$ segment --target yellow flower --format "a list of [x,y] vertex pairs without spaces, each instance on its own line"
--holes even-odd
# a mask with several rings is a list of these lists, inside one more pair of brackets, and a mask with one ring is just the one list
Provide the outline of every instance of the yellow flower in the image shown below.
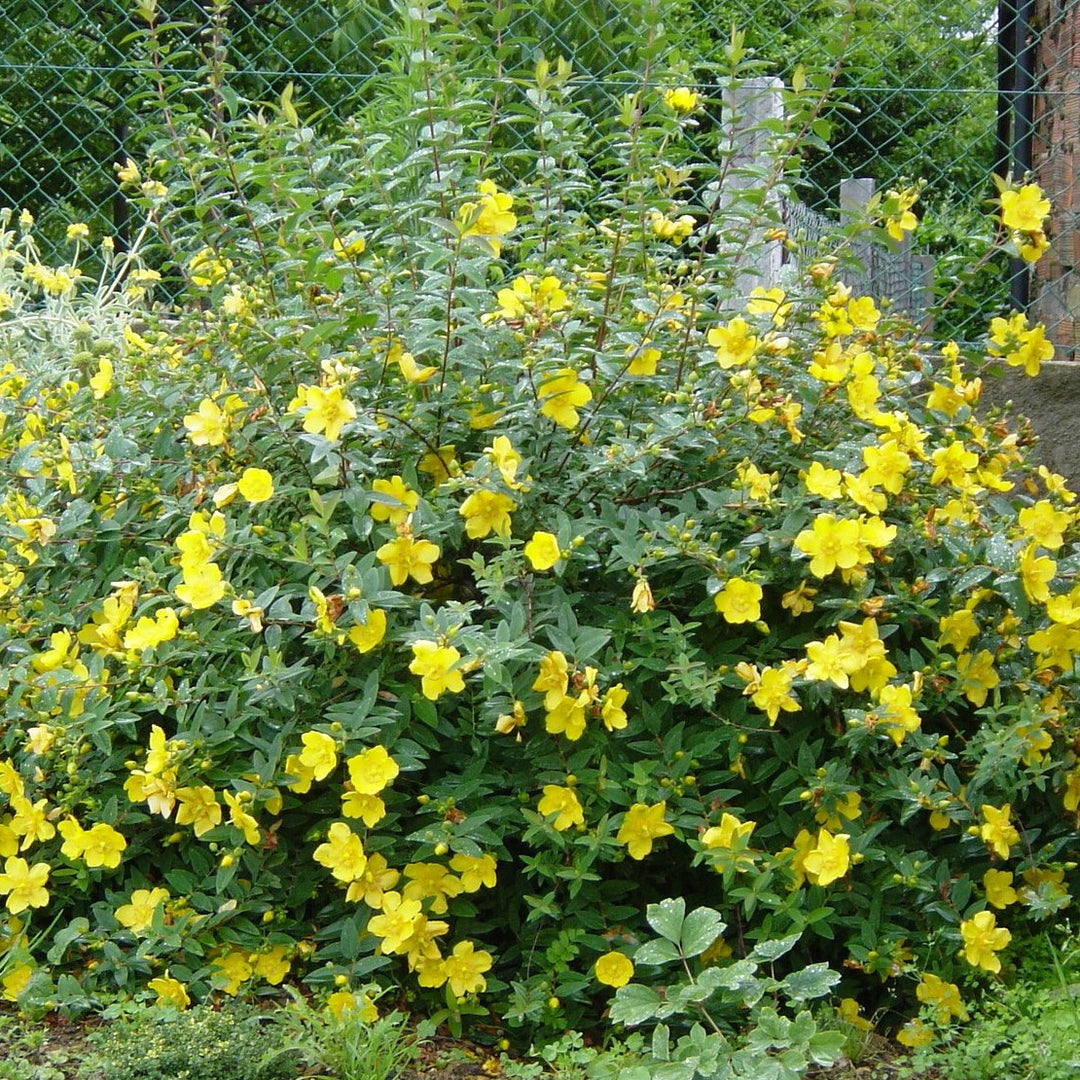
[[210,287],[223,281],[232,264],[227,260],[222,262],[210,247],[204,247],[191,258],[188,267],[189,275],[193,284],[206,288]]
[[355,792],[372,795],[378,794],[399,775],[400,770],[398,764],[380,744],[369,748],[347,759],[346,763],[349,773],[350,782]]
[[226,589],[220,568],[216,563],[209,562],[191,569],[185,569],[183,575],[183,583],[176,587],[175,594],[182,602],[197,610],[211,607],[224,597]]
[[902,745],[907,735],[919,730],[921,723],[920,716],[913,706],[913,689],[909,684],[887,685],[881,688],[875,712],[882,727],[898,747]]
[[934,1021],[940,1025],[947,1024],[952,1017],[962,1020],[968,1019],[968,1014],[960,996],[958,987],[954,984],[943,980],[934,974],[926,972],[922,974],[920,981],[916,989],[916,995],[921,1003],[935,1005]]
[[112,389],[114,369],[112,362],[106,358],[102,358],[99,362],[98,372],[90,377],[89,384],[95,400],[100,400]]
[[23,962],[18,964],[13,964],[0,979],[3,1000],[17,1002],[19,997],[29,984],[33,976],[35,969],[30,963]]
[[836,519],[831,513],[816,516],[811,529],[800,531],[795,540],[795,548],[811,557],[810,570],[817,578],[824,578],[837,569],[850,569],[861,562],[860,523],[852,519]]
[[494,856],[487,854],[473,856],[462,853],[457,853],[451,858],[450,867],[458,873],[464,893],[476,892],[482,887],[494,888],[496,884],[496,873],[497,861]]
[[142,934],[151,926],[155,912],[171,897],[167,889],[155,888],[150,890],[140,889],[133,891],[129,902],[116,909],[115,916],[119,923],[137,935]]
[[719,825],[708,828],[701,836],[700,841],[707,851],[720,853],[721,857],[712,864],[719,874],[732,869],[740,872],[753,867],[753,856],[747,853],[748,842],[757,823],[753,821],[741,822],[738,818],[727,812],[723,812]]
[[1072,515],[1064,511],[1058,511],[1048,500],[1041,500],[1021,510],[1018,516],[1019,525],[1033,542],[1052,551],[1060,548],[1064,542],[1063,532],[1072,524]]
[[408,880],[401,891],[404,899],[431,900],[429,911],[434,914],[444,914],[448,909],[447,898],[457,897],[463,890],[461,882],[441,864],[419,862],[406,865],[402,875]]
[[981,805],[981,812],[985,822],[979,829],[980,838],[1002,859],[1008,859],[1011,846],[1019,842],[1020,837],[1018,832],[1010,822],[1011,805],[1007,803],[999,809],[987,804]]
[[822,641],[810,641],[805,646],[808,663],[805,672],[807,678],[814,681],[831,681],[841,689],[847,689],[850,683],[850,674],[859,666],[859,662],[844,646],[840,638],[834,634],[830,634]]
[[378,853],[371,853],[367,859],[367,864],[363,874],[351,882],[346,894],[346,901],[356,902],[362,899],[371,908],[377,910],[382,908],[384,893],[396,885],[400,876],[399,871],[388,867],[385,857]]
[[405,522],[412,513],[416,511],[419,503],[419,494],[408,487],[400,475],[394,475],[389,480],[377,479],[372,484],[373,492],[384,498],[370,501],[368,512],[374,521],[388,521],[392,524],[397,525]]
[[991,319],[989,355],[1003,357],[1009,366],[1022,367],[1029,376],[1037,376],[1042,362],[1054,358],[1054,346],[1045,339],[1045,328],[1040,324],[1028,328],[1027,317],[1022,313],[1015,313],[1007,319],[999,317]]
[[169,975],[167,968],[165,974],[148,981],[147,987],[156,993],[158,1005],[168,1004],[182,1010],[187,1008],[190,1004],[190,1000],[183,983]]
[[839,499],[843,492],[841,484],[843,476],[839,469],[828,469],[819,461],[810,461],[810,467],[802,476],[802,482],[811,495],[819,496],[823,499]]
[[456,944],[451,955],[445,958],[443,966],[451,992],[459,998],[471,993],[482,993],[486,988],[486,981],[483,974],[491,968],[492,962],[491,954],[483,950],[476,950],[471,941],[464,941]]
[[81,839],[82,847],[81,857],[89,868],[103,868],[114,869],[120,865],[122,853],[126,848],[127,842],[123,835],[106,823],[97,823],[84,833]]
[[785,663],[779,667],[766,667],[761,671],[759,676],[744,689],[744,695],[750,696],[753,704],[767,714],[771,726],[775,724],[781,711],[788,712],[800,711],[801,707],[792,690],[796,667]]
[[700,107],[703,100],[701,95],[685,86],[664,90],[663,97],[665,105],[674,112],[678,114],[689,114]]
[[911,208],[919,198],[919,188],[909,187],[898,191],[894,189],[888,190],[882,202],[881,207],[887,233],[896,242],[902,241],[905,233],[913,231],[918,226],[918,220]]
[[782,327],[791,309],[791,302],[786,302],[786,293],[781,287],[768,288],[759,286],[751,290],[746,307],[746,312],[751,315],[769,315],[774,326]]
[[558,425],[573,430],[579,422],[578,408],[587,404],[592,398],[592,392],[588,385],[580,381],[576,372],[572,368],[564,367],[541,383],[538,394],[541,404],[540,413],[551,419]]
[[561,556],[557,538],[553,533],[541,531],[536,531],[524,547],[524,553],[534,570],[543,572],[555,566]]
[[564,831],[574,826],[584,826],[583,808],[572,788],[555,785],[545,785],[537,807],[538,812],[546,817],[552,814],[557,815],[552,825],[558,831]]
[[632,592],[630,608],[636,614],[655,610],[655,601],[648,580],[643,576],[639,576],[636,581]]
[[386,612],[380,609],[369,608],[366,621],[362,624],[356,624],[349,628],[348,639],[357,649],[361,654],[366,653],[377,647],[384,639],[387,626],[387,617]]
[[222,817],[221,807],[217,802],[214,790],[205,784],[198,787],[184,787],[176,790],[175,797],[179,805],[176,816],[176,824],[192,824],[196,836],[200,837],[221,823]]
[[1023,550],[1018,569],[1018,573],[1027,598],[1033,603],[1044,603],[1050,598],[1050,585],[1057,571],[1057,563],[1048,556],[1036,554],[1037,545],[1032,542]]
[[628,350],[628,354],[631,358],[627,366],[627,373],[631,375],[648,377],[656,374],[658,363],[662,355],[660,349],[648,346],[648,339],[638,347],[631,346]]
[[617,988],[627,985],[633,977],[635,970],[633,962],[623,953],[612,951],[598,958],[594,966],[594,970],[597,980],[605,985]]
[[261,834],[257,821],[247,808],[247,794],[236,794],[226,789],[223,793],[224,799],[229,808],[231,825],[241,832],[246,843],[252,846],[258,846],[261,841]]
[[549,711],[555,708],[567,694],[569,677],[567,658],[559,651],[550,651],[542,658],[539,665],[539,673],[531,688],[545,693],[544,708]]
[[629,693],[620,682],[609,687],[604,697],[601,709],[601,719],[607,731],[611,731],[624,729],[628,722],[628,717],[623,707],[628,698]]
[[408,952],[408,942],[422,926],[425,919],[420,901],[404,899],[398,892],[388,891],[383,894],[381,913],[369,920],[367,927],[368,931],[381,939],[379,947],[382,954]]
[[651,852],[654,840],[674,833],[674,827],[665,821],[666,800],[650,806],[642,803],[634,803],[625,814],[616,837],[616,842],[626,845],[631,858],[641,861]]
[[815,885],[825,886],[845,875],[850,867],[848,836],[844,834],[831,835],[828,830],[821,828],[818,834],[816,846],[806,854],[803,863],[807,875]]
[[997,927],[994,914],[988,911],[983,911],[974,915],[971,919],[962,921],[960,927],[962,938],[964,943],[963,954],[968,963],[992,973],[1000,973],[1001,963],[996,953],[1007,946],[1011,940],[1011,933],[1007,928]]
[[285,773],[294,778],[288,785],[289,789],[300,794],[309,792],[314,778],[314,771],[308,766],[301,762],[299,755],[287,755],[284,767]]
[[[501,734],[513,734],[526,725],[527,721],[523,703],[515,699],[510,713],[500,715],[496,720],[495,731]],[[521,741],[521,735],[517,734],[517,741]]]
[[669,218],[658,210],[654,209],[650,213],[650,224],[655,235],[660,238],[677,244],[686,239],[692,232],[696,224],[694,217],[688,214],[681,215],[676,219]]
[[341,797],[342,807],[341,812],[343,816],[362,820],[366,827],[372,828],[387,815],[384,801],[376,795],[365,794],[347,790]]
[[127,631],[123,639],[123,649],[139,653],[175,638],[179,630],[179,623],[175,610],[170,607],[159,608],[152,618],[148,616],[140,617],[133,628]]
[[51,839],[57,830],[49,820],[47,814],[47,801],[43,798],[33,803],[27,798],[21,795],[11,795],[10,800],[10,808],[14,811],[14,815],[8,823],[17,836],[22,837],[21,850],[25,850],[33,844]]
[[716,361],[723,370],[749,367],[760,343],[747,322],[740,317],[735,317],[725,324],[710,329],[707,334],[707,343],[716,349]]
[[319,781],[323,780],[335,770],[338,761],[337,744],[333,737],[323,732],[311,730],[301,735],[303,749],[299,756],[299,763],[309,769],[314,780]]
[[438,546],[426,540],[415,540],[409,535],[401,535],[381,546],[376,553],[377,558],[388,568],[392,584],[396,586],[402,585],[410,575],[418,584],[426,584],[433,580],[432,566],[440,557],[440,550]]
[[459,513],[465,520],[467,535],[473,539],[484,539],[492,533],[504,537],[509,536],[511,528],[511,519],[510,514],[517,506],[516,502],[506,495],[481,489],[468,496],[459,508]]
[[138,183],[141,179],[140,171],[137,164],[128,156],[123,165],[115,164],[113,167],[116,172],[117,178],[121,183]]
[[[569,300],[558,278],[551,275],[546,276],[538,282],[534,275],[521,275],[514,280],[511,287],[499,290],[497,294],[499,309],[493,316],[507,321],[519,323],[528,316],[534,318],[542,325],[547,323],[552,316],[568,307]],[[485,315],[485,320],[494,317]]]
[[390,351],[390,359],[396,361],[402,374],[408,383],[417,384],[422,384],[426,382],[438,372],[439,368],[435,366],[429,366],[420,367],[411,353],[406,351],[402,351],[400,345],[395,344]]
[[421,686],[424,696],[430,700],[437,700],[445,691],[456,692],[464,691],[464,682],[461,669],[455,666],[461,658],[460,652],[452,646],[440,646],[435,641],[422,640],[413,643],[411,647],[414,655],[409,667],[410,672],[421,676]]
[[214,973],[214,980],[225,979],[220,987],[227,995],[234,996],[238,993],[240,986],[253,976],[254,971],[249,959],[247,950],[232,949],[213,959],[210,964],[218,970]]
[[500,435],[494,438],[491,445],[485,448],[485,453],[489,455],[497,467],[504,482],[511,488],[520,489],[522,485],[516,482],[516,474],[522,460],[521,456],[514,448],[508,437]]
[[321,865],[331,870],[333,877],[343,882],[350,883],[360,878],[365,872],[367,860],[360,837],[344,822],[335,822],[328,828],[327,841],[317,847],[312,857]]
[[982,881],[987,901],[995,908],[1002,909],[1016,902],[1018,897],[1016,890],[1012,886],[1013,876],[1010,872],[992,869],[988,869],[984,874]]
[[270,499],[274,492],[273,476],[266,470],[259,468],[246,468],[241,475],[237,485],[238,493],[249,502],[254,504],[264,502]]
[[291,965],[289,958],[289,945],[274,945],[256,955],[252,963],[253,974],[264,979],[271,985],[280,985],[289,972]]
[[959,654],[964,652],[968,645],[980,633],[980,628],[973,611],[965,608],[946,616],[940,616],[939,621],[940,644],[953,648]]
[[1006,228],[1023,232],[1038,232],[1042,230],[1044,220],[1050,212],[1051,206],[1038,184],[1024,184],[1020,188],[1003,190],[1000,195],[1002,222]]
[[345,396],[342,386],[334,386],[326,390],[316,386],[306,388],[302,403],[308,408],[302,423],[304,431],[313,434],[322,434],[329,442],[336,442],[340,437],[343,426],[356,418],[356,407]]
[[332,246],[333,253],[339,258],[344,259],[352,258],[363,254],[366,249],[366,239],[362,236],[354,234],[343,240],[340,236],[334,238]]
[[518,221],[512,212],[513,198],[510,194],[500,192],[492,180],[486,179],[478,184],[479,201],[464,203],[458,214],[459,233],[462,238],[474,236],[485,240],[496,259],[502,250],[499,238],[514,230]]
[[727,622],[731,624],[752,623],[761,619],[760,602],[763,596],[763,590],[758,584],[739,578],[732,578],[727,581],[723,589],[714,596],[714,606]]
[[928,1045],[934,1041],[933,1029],[919,1018],[914,1018],[907,1021],[901,1030],[897,1033],[896,1038],[899,1043],[910,1048],[915,1048]]
[[50,873],[50,866],[42,861],[30,867],[22,857],[11,856],[5,860],[4,873],[0,875],[0,893],[6,896],[5,904],[9,912],[17,914],[29,908],[39,908],[47,906],[49,902],[49,894],[45,887]]
[[332,992],[327,999],[327,1010],[336,1021],[340,1023],[345,1020],[350,1013],[355,1013],[363,1023],[372,1023],[378,1019],[378,1008],[367,994],[357,998],[353,992],[345,990]]
[[759,470],[756,465],[745,459],[736,468],[737,477],[740,485],[752,499],[757,499],[768,503],[770,495],[777,485],[779,477],[779,472],[764,473]]
[[976,706],[981,707],[985,704],[989,691],[995,688],[1000,682],[1000,677],[993,665],[993,655],[987,650],[982,650],[977,654],[964,653],[958,656],[956,669],[960,682],[960,688],[964,695]]
[[206,398],[200,404],[197,411],[183,416],[183,422],[192,443],[198,446],[219,446],[225,443],[229,417],[212,399]]
[[911,466],[911,458],[893,442],[878,446],[868,446],[863,448],[862,454],[866,469],[862,476],[868,485],[882,487],[885,491],[895,495],[901,493],[904,483],[904,477]]
[[978,455],[972,451],[967,450],[962,442],[955,440],[946,447],[940,447],[932,453],[931,457],[934,467],[930,481],[932,485],[947,483],[962,491],[972,491],[976,485],[970,473],[978,466],[979,460]]
[[868,1031],[873,1030],[873,1024],[860,1015],[861,1007],[855,999],[848,997],[840,1000],[836,1010],[840,1018],[848,1025],[859,1030]]
[[812,612],[815,606],[812,598],[817,595],[818,590],[810,587],[806,581],[802,581],[795,589],[790,590],[784,594],[781,600],[781,606],[795,616]]

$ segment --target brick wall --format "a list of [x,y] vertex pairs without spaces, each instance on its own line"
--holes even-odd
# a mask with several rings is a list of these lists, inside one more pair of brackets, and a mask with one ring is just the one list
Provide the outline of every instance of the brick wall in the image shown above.
[[1080,2],[1076,0],[1037,0],[1034,28],[1039,37],[1036,80],[1039,93],[1036,99],[1033,161],[1034,173],[1053,205],[1050,227],[1051,247],[1034,269],[1032,314],[1035,320],[1045,323],[1062,359],[1080,359],[1080,174]]

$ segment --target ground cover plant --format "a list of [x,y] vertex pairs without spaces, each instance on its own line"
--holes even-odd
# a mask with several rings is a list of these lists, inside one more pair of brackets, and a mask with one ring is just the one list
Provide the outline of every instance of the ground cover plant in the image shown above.
[[[336,1013],[375,1014],[371,979],[455,1031],[471,1018],[526,1041],[539,1032],[649,1026],[649,1075],[797,1075],[838,1048],[805,1004],[831,994],[850,1023],[883,1008],[910,1046],[966,1015],[959,981],[994,979],[1017,947],[1073,902],[1079,793],[1073,652],[1080,643],[1074,496],[1061,478],[1029,462],[1026,434],[975,412],[986,363],[1037,370],[1053,349],[1022,314],[990,315],[984,348],[941,343],[843,284],[845,250],[865,232],[887,242],[915,229],[916,188],[886,192],[826,257],[797,258],[782,284],[752,285],[756,247],[788,242],[770,206],[828,93],[828,76],[801,72],[787,91],[788,120],[757,132],[768,151],[746,162],[730,106],[706,159],[681,137],[714,102],[666,74],[662,29],[651,8],[642,11],[642,78],[604,126],[583,123],[569,59],[540,60],[516,81],[512,109],[470,82],[454,5],[404,11],[379,107],[331,137],[317,135],[290,87],[274,102],[244,104],[228,92],[226,52],[215,52],[199,95],[161,83],[162,139],[146,161],[120,163],[117,180],[147,227],[123,255],[73,222],[69,265],[41,265],[29,213],[5,218],[0,253],[2,454],[0,877],[4,930],[0,993],[24,1009],[92,1009],[120,994],[176,1006],[304,986]],[[1047,204],[1033,183],[1001,184],[997,245],[1032,261],[1044,249]],[[167,58],[168,29],[141,3],[146,64]],[[528,127],[530,151],[491,157],[493,127]],[[729,90],[757,71],[736,33],[728,46]],[[80,254],[104,243],[100,281],[79,275]]]

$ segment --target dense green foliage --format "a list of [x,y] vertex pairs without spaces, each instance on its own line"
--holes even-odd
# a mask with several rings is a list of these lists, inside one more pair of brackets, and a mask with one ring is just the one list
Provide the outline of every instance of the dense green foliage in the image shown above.
[[[959,1015],[958,971],[997,972],[1013,938],[1071,904],[1080,784],[1073,703],[1079,615],[1074,497],[1060,478],[1026,461],[1027,440],[974,411],[985,362],[1037,368],[1052,350],[1022,316],[993,320],[984,349],[934,351],[905,319],[843,285],[845,247],[916,228],[914,189],[891,190],[840,238],[837,258],[796,259],[782,287],[751,288],[777,192],[825,100],[818,85],[796,80],[766,156],[740,164],[729,128],[714,127],[707,159],[687,137],[713,102],[675,81],[655,23],[640,27],[650,73],[601,121],[577,107],[570,63],[535,65],[515,108],[485,100],[461,59],[471,44],[469,23],[434,5],[404,17],[386,47],[403,62],[363,122],[320,135],[292,88],[271,106],[203,108],[162,88],[163,137],[117,177],[142,225],[127,255],[101,245],[102,281],[79,279],[91,229],[73,222],[66,265],[43,265],[29,217],[4,219],[0,268],[4,482],[0,586],[3,995],[24,1005],[94,1006],[105,995],[153,996],[176,1006],[303,981],[339,1013],[375,1011],[360,991],[374,975],[449,1024],[492,1015],[523,1033],[599,1023],[653,983],[665,963],[686,960],[681,1002],[671,1045],[695,1048],[696,985],[735,1005],[774,990],[779,1003],[758,1027],[811,1060],[818,1051],[802,1002],[825,994],[842,971],[849,1016],[888,988],[907,1015],[934,1003],[942,1023]],[[1037,258],[1047,206],[1033,184],[1001,194],[1002,242]],[[660,900],[687,909],[695,932],[672,943]],[[735,34],[721,96],[752,71]],[[504,124],[529,130],[517,156],[491,153]],[[164,33],[148,6],[140,48],[156,64]],[[223,86],[221,65],[206,72],[207,99]],[[153,307],[167,284],[181,303]]]

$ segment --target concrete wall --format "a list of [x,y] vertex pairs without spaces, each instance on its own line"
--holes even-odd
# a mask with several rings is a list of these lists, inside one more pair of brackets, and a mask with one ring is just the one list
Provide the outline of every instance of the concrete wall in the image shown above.
[[1039,376],[1031,378],[1020,369],[1008,369],[998,378],[984,376],[982,399],[983,405],[1002,405],[1011,401],[1015,415],[1029,418],[1039,440],[1035,454],[1036,459],[1067,478],[1072,489],[1080,493],[1080,362],[1052,361],[1043,364]]

